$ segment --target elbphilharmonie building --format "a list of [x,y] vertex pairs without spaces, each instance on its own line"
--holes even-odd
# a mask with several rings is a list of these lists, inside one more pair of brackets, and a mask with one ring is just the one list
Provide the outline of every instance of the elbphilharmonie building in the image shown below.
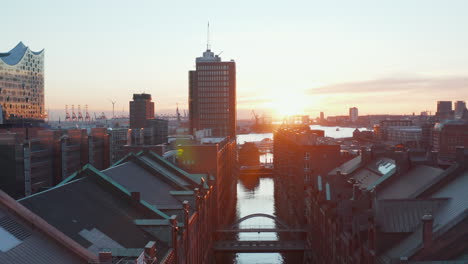
[[16,120],[44,120],[45,115],[44,102],[44,50],[37,52],[32,51],[21,42],[8,52],[0,53],[0,112],[6,122],[13,122]]

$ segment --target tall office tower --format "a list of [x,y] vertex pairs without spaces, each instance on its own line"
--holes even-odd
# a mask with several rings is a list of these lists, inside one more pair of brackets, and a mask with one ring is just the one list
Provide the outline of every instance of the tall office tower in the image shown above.
[[349,109],[349,113],[350,121],[352,122],[356,122],[358,118],[358,108],[354,107],[350,108]]
[[4,116],[6,122],[13,122],[21,120],[40,121],[44,121],[44,50],[37,52],[32,51],[21,42],[8,52],[4,53],[0,53],[0,102]]
[[147,119],[155,119],[154,110],[154,102],[152,102],[152,98],[150,94],[141,93],[143,94],[133,94],[133,101],[129,101],[130,107],[130,128],[143,128],[147,126]]
[[235,137],[236,133],[236,65],[234,61],[222,61],[220,57],[212,52],[208,43],[207,48],[202,57],[196,58],[196,70],[189,72],[189,107],[190,131],[192,134],[201,129],[211,129],[214,137],[223,137],[228,136]]
[[437,112],[440,113],[447,113],[452,111],[452,101],[438,101],[437,104]]
[[467,109],[466,110],[466,105],[465,101],[456,101],[455,104],[454,108],[455,114],[455,118],[459,119],[463,118],[464,115]]
[[452,105],[452,101],[438,101],[437,103],[437,107],[436,118],[438,118],[440,120],[448,119],[452,119],[453,117]]

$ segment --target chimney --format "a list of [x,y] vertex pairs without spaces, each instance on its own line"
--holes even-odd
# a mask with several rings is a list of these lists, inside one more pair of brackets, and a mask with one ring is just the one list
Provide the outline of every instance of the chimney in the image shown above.
[[427,214],[422,217],[423,225],[423,247],[427,249],[428,248],[430,247],[432,243],[433,229],[433,220],[434,222],[432,215],[428,214]]
[[153,241],[149,241],[146,245],[144,251],[146,263],[153,263],[156,257],[156,243]]
[[102,264],[111,264],[112,262],[112,253],[110,252],[99,252],[99,263]]
[[131,192],[131,198],[135,201],[139,202],[140,200],[140,192]]
[[397,170],[399,173],[401,175],[405,173],[409,170],[410,165],[409,156],[407,151],[395,151],[395,160],[397,168]]
[[428,162],[430,166],[437,167],[438,167],[438,151],[430,151],[429,154]]
[[465,150],[466,149],[462,146],[457,146],[456,149],[456,162],[461,166],[464,168],[466,168]]
[[371,159],[370,154],[370,153],[366,147],[361,147],[361,164],[366,164]]
[[355,200],[355,201],[360,199],[362,192],[360,189],[359,185],[358,184],[354,184],[353,187],[353,200]]
[[408,264],[409,262],[408,257],[400,257],[400,262],[398,263],[403,264]]

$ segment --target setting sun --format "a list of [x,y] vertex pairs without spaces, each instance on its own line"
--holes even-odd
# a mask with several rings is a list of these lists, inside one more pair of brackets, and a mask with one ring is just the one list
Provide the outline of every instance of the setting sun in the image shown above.
[[279,91],[271,93],[271,101],[268,106],[272,110],[272,114],[277,118],[282,118],[293,115],[300,115],[305,113],[307,108],[313,103],[309,95],[304,94],[303,91],[290,91],[286,93],[283,91]]

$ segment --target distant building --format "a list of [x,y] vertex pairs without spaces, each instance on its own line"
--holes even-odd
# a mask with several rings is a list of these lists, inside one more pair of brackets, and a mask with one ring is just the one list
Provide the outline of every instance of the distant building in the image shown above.
[[155,117],[154,112],[155,114],[154,102],[153,102],[150,94],[141,93],[143,94],[133,94],[133,101],[130,101],[130,128],[143,128],[147,126],[147,119],[154,119]]
[[320,112],[320,122],[321,122],[325,121],[324,114],[324,112]]
[[109,167],[110,146],[109,137],[105,128],[93,128],[89,132],[85,129],[54,130],[44,129],[21,129],[4,130],[0,130],[0,153],[2,153],[2,158],[0,158],[0,166],[2,169],[2,177],[0,177],[0,188],[14,198],[18,198],[30,195],[56,185],[86,164],[89,163],[99,169],[103,169]]
[[32,51],[21,42],[9,52],[4,53],[0,53],[0,104],[6,123],[14,122],[18,120],[43,121],[45,117],[44,100],[44,50],[37,52]]
[[446,120],[449,119],[453,119],[452,101],[438,101],[437,103],[437,107],[436,118],[440,121]]
[[208,129],[212,129],[214,137],[222,137],[229,136],[234,139],[236,133],[236,65],[234,61],[221,61],[221,58],[213,53],[208,47],[201,57],[196,58],[196,70],[189,71],[189,108],[190,130],[191,135],[197,130]]
[[239,150],[239,165],[242,166],[259,166],[260,164],[260,153],[255,143],[251,142],[245,142],[241,147]]
[[439,123],[434,126],[433,133],[433,150],[438,152],[441,158],[454,158],[456,154],[456,147],[463,147],[468,148],[468,123],[460,120],[451,120]]
[[151,119],[147,121],[147,126],[144,131],[148,131],[151,135],[150,141],[146,143],[149,144],[156,145],[160,144],[167,143],[168,137],[168,127],[169,121],[164,119]]
[[349,118],[351,122],[356,122],[358,119],[358,109],[357,107],[353,107],[349,109]]
[[409,145],[416,146],[421,143],[422,137],[422,128],[419,126],[391,126],[393,127],[388,127],[387,132],[387,140],[398,144],[404,144]]
[[464,101],[456,101],[455,104],[454,114],[456,119],[462,119],[464,117],[465,113],[467,110],[466,106],[466,102]]
[[376,137],[382,140],[388,140],[388,131],[390,127],[405,127],[414,125],[412,120],[400,119],[395,119],[393,120],[381,120],[378,125],[374,126],[374,132]]
[[124,146],[130,144],[131,142],[131,132],[132,130],[125,128],[113,128],[108,130],[110,146],[110,162],[111,166],[113,164],[125,156],[125,153]]

